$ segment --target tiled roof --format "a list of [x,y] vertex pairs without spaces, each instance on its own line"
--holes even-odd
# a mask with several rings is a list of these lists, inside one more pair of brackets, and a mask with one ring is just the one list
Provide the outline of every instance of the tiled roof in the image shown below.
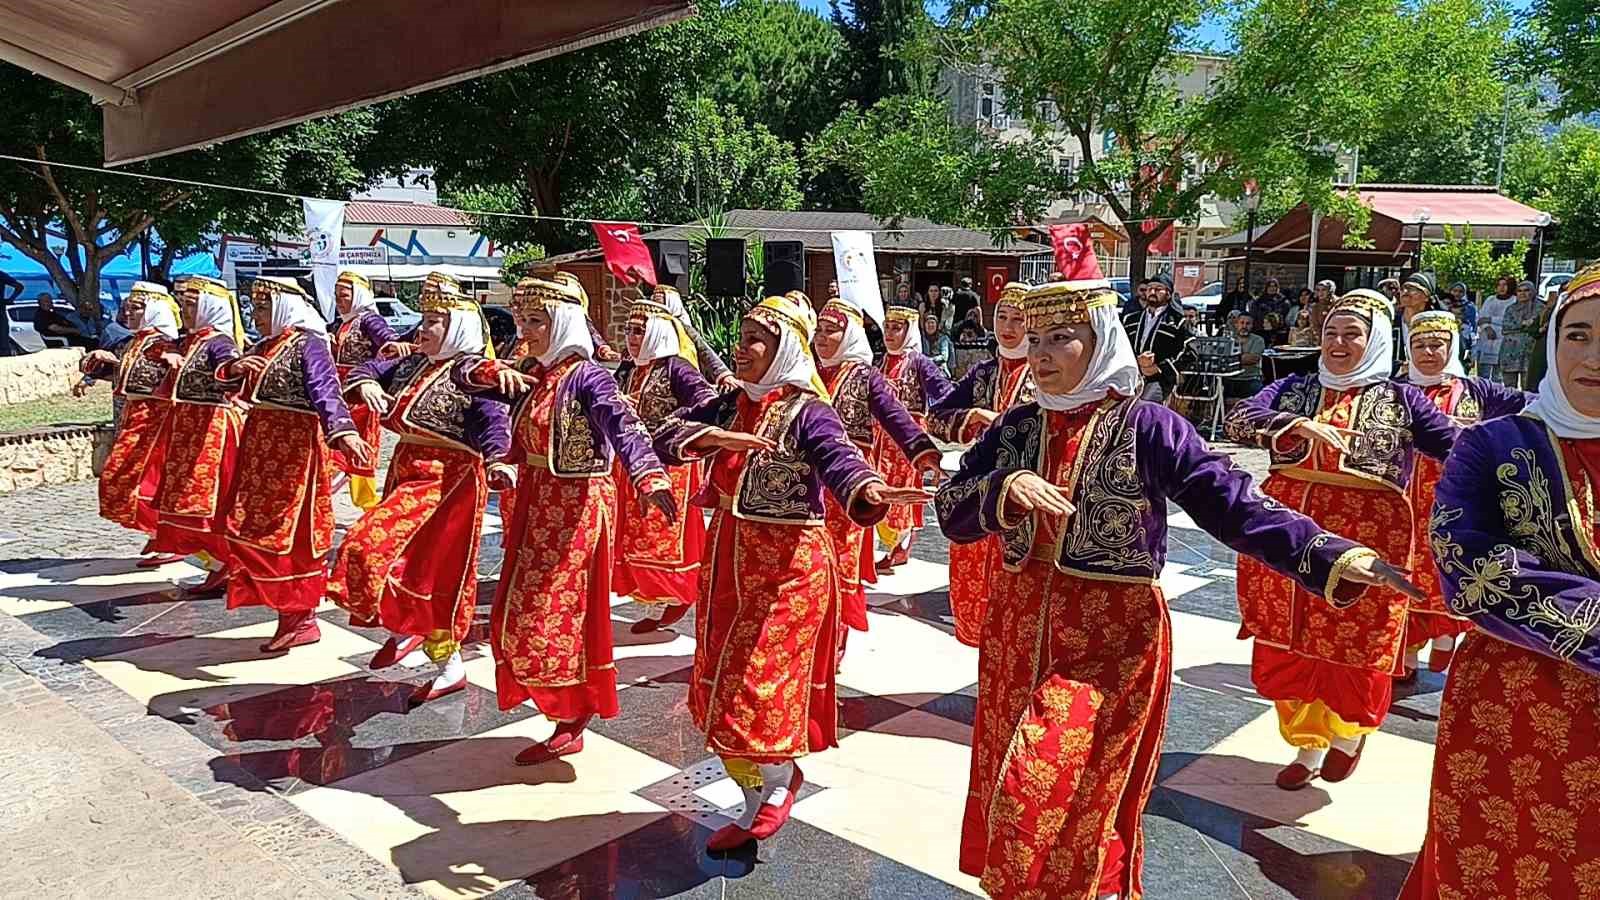
[[[830,232],[849,230],[880,231],[874,235],[875,246],[881,251],[930,253],[973,252],[1019,255],[1049,250],[1046,246],[1014,239],[1001,247],[985,232],[943,225],[925,219],[907,218],[899,224],[900,232],[881,233],[887,225],[870,214],[857,212],[813,211],[784,211],[739,209],[728,212],[724,219],[728,237],[760,238],[765,241],[797,240],[803,242],[808,250],[832,251]],[[668,239],[680,238],[703,231],[703,225],[686,225],[646,232],[646,237]]]
[[470,223],[462,216],[453,210],[429,204],[405,202],[365,200],[347,202],[345,209],[345,223],[352,225],[433,227],[468,227]]

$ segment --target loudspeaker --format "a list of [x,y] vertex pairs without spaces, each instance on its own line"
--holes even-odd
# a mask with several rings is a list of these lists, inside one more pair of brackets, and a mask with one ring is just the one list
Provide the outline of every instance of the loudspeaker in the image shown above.
[[675,287],[681,294],[687,294],[689,289],[688,279],[689,273],[689,246],[686,240],[666,240],[645,238],[645,242],[649,250],[659,285]]
[[804,291],[804,265],[805,251],[803,241],[769,241],[764,244],[765,293],[769,296],[781,295],[793,290]]
[[709,238],[706,243],[706,262],[704,272],[705,290],[707,295],[717,297],[743,297],[747,290],[746,246],[744,238]]

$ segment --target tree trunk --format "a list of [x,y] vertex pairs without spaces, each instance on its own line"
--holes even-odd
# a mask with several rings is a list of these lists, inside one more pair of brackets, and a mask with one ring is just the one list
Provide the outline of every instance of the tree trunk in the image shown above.
[[1154,235],[1145,233],[1140,222],[1134,222],[1128,227],[1129,239],[1129,279],[1131,285],[1136,285],[1139,280],[1145,277],[1149,245],[1153,242]]
[[[171,285],[170,269],[176,258],[178,248],[172,244],[168,244],[163,247],[158,260],[153,268],[146,262],[146,275],[147,279]],[[149,232],[147,231],[146,237],[147,242]]]

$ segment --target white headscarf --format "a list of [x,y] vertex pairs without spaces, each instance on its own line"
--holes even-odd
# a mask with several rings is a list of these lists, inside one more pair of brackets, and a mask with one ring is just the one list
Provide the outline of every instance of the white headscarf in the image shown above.
[[129,293],[143,293],[147,295],[140,329],[153,329],[170,339],[177,339],[179,332],[178,314],[175,304],[166,288],[160,285],[146,282],[136,282]]
[[368,281],[360,277],[343,277],[347,275],[354,275],[354,273],[342,273],[338,283],[348,285],[351,290],[351,316],[366,308],[376,308],[376,299]]
[[778,335],[778,344],[768,369],[759,382],[738,381],[750,399],[758,401],[787,385],[827,398],[826,392],[821,383],[810,350],[810,319],[795,301],[780,297],[767,297],[745,315]]
[[830,301],[823,307],[822,318],[843,319],[844,333],[837,350],[833,356],[821,359],[822,365],[832,368],[849,361],[870,365],[874,356],[864,328],[863,319],[864,314],[845,301],[836,299]]
[[1600,438],[1600,419],[1582,414],[1573,407],[1566,394],[1555,364],[1561,320],[1571,307],[1582,301],[1600,299],[1600,266],[1591,266],[1577,273],[1568,285],[1566,292],[1558,296],[1546,340],[1546,354],[1550,364],[1540,384],[1537,395],[1526,411],[1542,420],[1557,437],[1567,439],[1587,439]]
[[647,315],[644,322],[645,333],[639,351],[633,355],[633,361],[638,365],[645,365],[655,360],[678,355],[680,351],[680,343],[677,330],[671,321],[658,315]]
[[1035,387],[1035,399],[1042,408],[1051,411],[1069,411],[1103,399],[1113,392],[1126,398],[1138,395],[1141,378],[1135,353],[1120,320],[1116,295],[1108,290],[1091,302],[1090,320],[1096,339],[1095,347],[1083,377],[1077,387],[1065,394],[1052,394]]
[[481,316],[475,312],[455,309],[444,312],[448,319],[445,333],[438,353],[430,354],[430,359],[437,361],[449,359],[464,354],[482,354],[485,344]]
[[271,276],[262,276],[256,281],[264,281],[273,286],[270,328],[274,337],[294,328],[298,328],[326,335],[326,323],[314,300],[303,293],[295,282],[290,279]]
[[686,308],[679,292],[675,287],[663,285],[657,287],[653,293],[660,293],[663,298],[661,302],[679,321],[688,321]]
[[1439,331],[1439,327],[1429,328],[1423,327],[1432,322],[1445,322],[1448,326],[1447,332],[1449,340],[1446,365],[1441,371],[1432,375],[1421,374],[1413,361],[1408,364],[1407,378],[1412,384],[1420,386],[1436,386],[1448,378],[1461,378],[1466,376],[1459,354],[1459,325],[1455,316],[1447,311],[1425,311],[1415,315],[1410,323],[1409,335],[1416,335],[1420,329],[1425,332]]
[[1363,288],[1350,291],[1336,301],[1324,324],[1340,314],[1353,314],[1368,321],[1369,331],[1366,345],[1360,361],[1352,371],[1341,375],[1330,372],[1325,362],[1319,354],[1319,379],[1322,386],[1337,391],[1345,391],[1378,383],[1389,379],[1393,372],[1393,309],[1386,297],[1373,290]]
[[544,305],[551,319],[549,345],[546,351],[537,356],[538,363],[548,368],[571,354],[577,354],[586,360],[593,359],[594,345],[589,331],[586,312],[579,304],[564,302],[548,302]]

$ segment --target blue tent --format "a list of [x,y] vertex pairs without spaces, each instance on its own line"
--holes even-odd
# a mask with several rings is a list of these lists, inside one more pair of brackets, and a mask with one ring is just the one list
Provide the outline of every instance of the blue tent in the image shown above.
[[[143,276],[140,245],[136,241],[123,253],[106,263],[101,269],[101,306],[106,315],[114,315],[124,293]],[[0,270],[24,284],[24,297],[32,297],[44,292],[57,293],[57,288],[45,268],[8,243],[0,242]],[[176,259],[169,270],[172,277],[197,274],[220,278],[220,271],[212,254],[202,251]],[[66,247],[65,241],[52,242],[52,247],[63,260]],[[153,242],[159,244],[159,238],[153,235]]]

